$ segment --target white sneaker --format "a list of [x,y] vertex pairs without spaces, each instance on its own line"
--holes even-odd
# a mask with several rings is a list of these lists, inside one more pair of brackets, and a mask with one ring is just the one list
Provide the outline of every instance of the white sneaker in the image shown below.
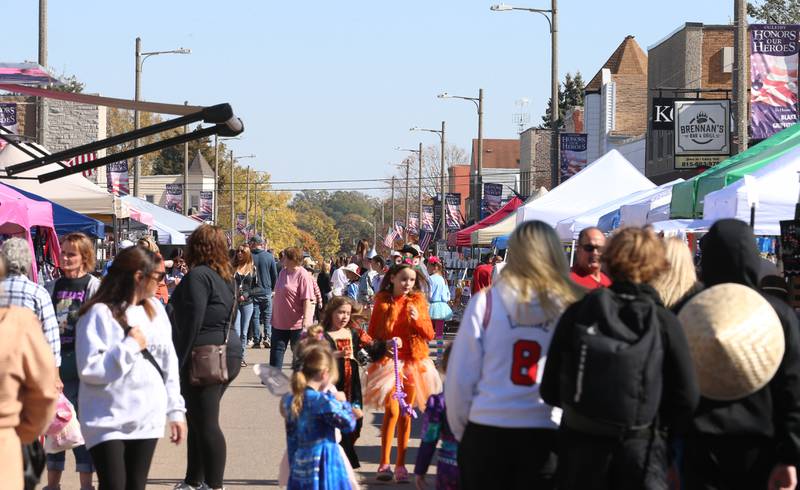
[[209,487],[204,483],[197,487],[188,484],[182,481],[174,486],[172,490],[207,490]]
[[248,348],[252,348],[254,344],[255,343],[251,340],[248,340],[246,345],[247,345]]

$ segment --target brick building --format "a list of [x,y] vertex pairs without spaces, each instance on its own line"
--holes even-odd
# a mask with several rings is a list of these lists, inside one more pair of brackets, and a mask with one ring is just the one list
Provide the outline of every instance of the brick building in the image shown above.
[[[503,184],[503,200],[510,199],[514,191],[519,191],[520,159],[520,139],[483,139],[482,183],[496,183]],[[477,172],[478,140],[473,138],[470,168]],[[468,216],[469,221],[474,218],[471,211]],[[469,203],[466,209],[470,209]]]
[[461,214],[466,217],[469,208],[470,190],[470,165],[464,164],[458,164],[448,167],[448,193],[461,193],[461,204],[460,206]]
[[520,154],[519,158],[520,174],[520,193],[525,196],[531,196],[540,186],[551,190],[551,147],[552,135],[549,129],[529,128],[520,134],[519,144]]
[[[687,23],[648,49],[648,90],[647,113],[648,121],[652,120],[652,101],[654,97],[720,99],[727,98],[726,90],[732,90],[732,68],[734,29],[732,25],[705,25],[701,23]],[[675,169],[674,134],[671,130],[647,130],[646,175],[653,181],[660,184],[680,177],[687,178],[697,173],[699,169]]]

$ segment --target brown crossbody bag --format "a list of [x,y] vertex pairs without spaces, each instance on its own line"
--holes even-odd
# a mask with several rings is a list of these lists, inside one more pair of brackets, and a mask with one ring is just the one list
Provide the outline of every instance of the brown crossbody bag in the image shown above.
[[229,380],[229,376],[227,366],[227,343],[229,334],[235,317],[237,302],[236,291],[236,287],[234,282],[234,294],[232,310],[226,326],[224,342],[220,345],[210,345],[196,346],[192,348],[191,354],[189,374],[189,381],[192,386],[204,386],[218,384],[226,384]]

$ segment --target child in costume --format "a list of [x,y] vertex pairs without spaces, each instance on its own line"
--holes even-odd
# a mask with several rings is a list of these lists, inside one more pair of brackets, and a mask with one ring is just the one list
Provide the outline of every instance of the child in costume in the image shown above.
[[[437,461],[436,490],[456,490],[460,488],[457,458],[458,442],[449,427],[446,416],[444,393],[440,393],[429,396],[423,418],[422,438],[414,469],[416,488],[421,489],[427,487],[425,477],[435,452],[437,444],[441,441],[441,445]],[[452,344],[448,344],[444,351],[440,366],[440,370],[445,374]]]
[[[426,402],[431,394],[441,392],[442,386],[441,379],[429,355],[428,341],[433,340],[434,334],[428,310],[426,295],[421,292],[420,283],[425,280],[412,265],[401,263],[392,267],[383,279],[380,292],[375,295],[375,302],[367,333],[375,340],[384,341],[397,338],[396,346],[398,357],[398,367],[406,404],[424,411]],[[400,404],[393,396],[396,390],[395,365],[393,358],[388,356],[369,365],[364,393],[365,406],[385,409],[381,430],[381,455],[377,478],[381,481],[390,481],[393,477],[399,482],[408,482],[408,472],[405,467],[405,457],[411,426],[411,416],[407,413],[401,413]],[[398,450],[395,474],[390,470],[389,458],[396,428]]]
[[444,326],[446,321],[452,319],[452,310],[448,304],[451,298],[449,288],[446,281],[442,275],[443,265],[440,259],[435,256],[427,258],[427,268],[431,283],[429,295],[430,307],[430,315],[433,325],[436,339],[442,339],[444,335]]
[[373,341],[359,325],[363,319],[360,305],[348,297],[334,297],[328,304],[323,312],[321,323],[325,330],[324,337],[333,351],[340,376],[336,384],[337,390],[343,393],[352,406],[357,418],[355,431],[342,435],[341,444],[353,469],[361,465],[355,450],[355,443],[360,436],[363,414],[362,388],[359,370],[359,360],[370,361],[381,359],[386,353],[386,343]]
[[336,428],[348,434],[355,428],[355,417],[351,407],[342,393],[329,393],[337,377],[337,370],[332,353],[324,341],[312,341],[298,348],[297,369],[291,379],[291,393],[286,394],[281,401],[281,413],[286,418],[287,450],[290,469],[287,488],[291,490],[349,490],[354,488],[352,470],[348,471],[348,463],[336,441]]

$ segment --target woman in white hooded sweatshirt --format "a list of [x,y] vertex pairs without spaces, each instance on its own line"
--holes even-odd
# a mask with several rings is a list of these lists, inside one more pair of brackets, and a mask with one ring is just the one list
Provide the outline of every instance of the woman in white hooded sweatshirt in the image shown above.
[[171,442],[178,444],[186,435],[184,400],[180,393],[177,357],[172,343],[170,323],[163,306],[154,296],[164,273],[158,271],[158,256],[137,246],[120,251],[93,298],[83,306],[76,330],[76,357],[80,382],[79,411],[81,415],[81,428],[98,476],[100,490],[144,490],[157,439],[163,436],[167,420],[169,420]]
[[550,489],[554,488],[556,436],[561,411],[545,404],[538,392],[549,346],[557,322],[563,310],[582,295],[582,290],[569,279],[569,270],[560,241],[551,226],[539,221],[528,221],[518,226],[510,237],[507,262],[495,284],[473,296],[463,316],[448,363],[445,396],[448,424],[459,442],[458,459],[462,489],[502,488],[507,489]]

